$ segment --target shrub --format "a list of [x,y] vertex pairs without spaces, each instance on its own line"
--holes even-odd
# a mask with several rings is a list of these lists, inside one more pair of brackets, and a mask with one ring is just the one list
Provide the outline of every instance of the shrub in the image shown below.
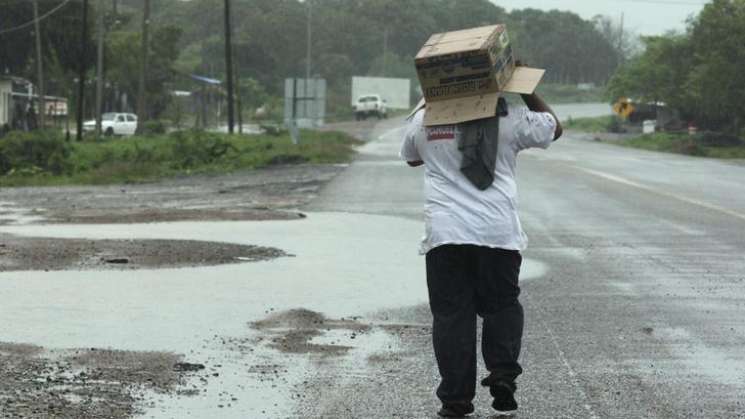
[[625,133],[626,131],[620,118],[614,115],[612,116],[611,116],[607,126],[607,131],[613,133]]
[[51,131],[41,131],[25,132],[15,131],[10,133],[0,141],[0,175],[11,174],[19,172],[26,173],[32,172],[37,173],[49,173],[57,175],[68,173],[71,169],[70,158],[71,150],[61,134]]
[[224,157],[231,151],[237,152],[236,147],[225,137],[218,134],[207,133],[200,131],[182,131],[173,134],[172,137],[175,141],[172,149],[173,159],[176,163],[177,168],[186,169],[213,163]]
[[167,129],[166,123],[162,120],[149,120],[144,123],[142,133],[147,136],[166,134]]
[[703,131],[696,134],[694,137],[695,142],[701,146],[720,147],[740,146],[745,144],[745,142],[740,138],[734,135],[717,132]]

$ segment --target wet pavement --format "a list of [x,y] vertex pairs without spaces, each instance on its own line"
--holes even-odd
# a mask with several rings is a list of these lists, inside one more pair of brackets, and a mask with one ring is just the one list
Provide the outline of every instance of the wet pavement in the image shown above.
[[[401,119],[374,124],[356,162],[331,181],[310,204],[300,208],[308,218],[297,220],[78,225],[14,225],[0,227],[0,233],[72,239],[204,240],[280,249],[293,257],[212,267],[126,271],[0,272],[0,341],[29,343],[47,348],[108,348],[181,354],[186,362],[203,364],[206,370],[184,379],[179,392],[161,393],[144,388],[139,418],[432,418],[438,406],[433,393],[438,377],[431,349],[423,258],[416,254],[422,226],[422,170],[405,167],[397,158]],[[731,163],[646,152],[581,140],[569,134],[548,151],[528,152],[520,158],[521,216],[531,240],[521,277],[526,318],[526,332],[518,397],[522,418],[745,418],[745,357],[741,348],[745,338],[745,235],[743,167]],[[476,401],[478,419],[490,416],[487,393],[481,390]]]

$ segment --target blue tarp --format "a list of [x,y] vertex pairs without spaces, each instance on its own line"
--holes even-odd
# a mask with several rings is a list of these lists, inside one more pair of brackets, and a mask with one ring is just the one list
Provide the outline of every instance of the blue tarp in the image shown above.
[[219,80],[206,77],[193,74],[190,74],[190,77],[195,80],[209,84],[218,85],[223,83]]

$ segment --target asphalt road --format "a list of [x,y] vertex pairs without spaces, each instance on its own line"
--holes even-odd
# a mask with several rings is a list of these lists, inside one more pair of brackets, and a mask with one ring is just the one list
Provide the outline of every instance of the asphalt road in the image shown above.
[[[522,222],[530,238],[522,300],[526,313],[526,331],[522,361],[525,371],[519,382],[520,418],[745,418],[745,240],[745,168],[742,164],[635,150],[581,139],[585,136],[570,132],[548,150],[527,151],[519,159]],[[428,337],[430,317],[426,304],[395,310],[389,319],[411,327],[401,330],[398,344],[383,361],[359,370],[354,363],[320,369],[309,401],[303,404],[300,412],[319,417],[432,417],[437,405],[433,392],[438,379]],[[389,121],[377,126],[373,141],[365,146],[358,160],[330,184],[310,209],[421,219],[422,170],[405,167],[397,158],[401,121]],[[490,415],[487,391],[477,396],[477,418]],[[410,258],[425,263],[413,253],[417,243],[412,241]]]
[[[141,351],[171,351],[211,367],[208,382],[196,378],[184,384],[199,389],[198,394],[147,394],[141,418],[402,418],[435,418],[437,373],[431,347],[423,258],[416,253],[422,232],[422,170],[407,167],[397,159],[402,120],[339,125],[368,139],[358,159],[323,189],[302,220],[93,225],[20,225],[0,227],[0,232],[37,237],[206,240],[275,247],[295,256],[263,262],[199,268],[110,272],[0,272],[0,332],[2,340],[64,349],[97,347]],[[569,132],[548,151],[526,151],[518,160],[522,220],[531,242],[521,274],[526,330],[518,397],[523,418],[745,418],[745,258],[745,165],[641,151],[581,139]],[[482,390],[476,399],[477,419],[490,416],[488,394]],[[562,113],[575,115],[592,109],[564,108]]]

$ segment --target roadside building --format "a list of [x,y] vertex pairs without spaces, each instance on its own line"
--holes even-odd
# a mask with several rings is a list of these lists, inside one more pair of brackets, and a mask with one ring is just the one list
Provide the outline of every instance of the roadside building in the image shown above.
[[[37,121],[39,96],[33,83],[23,78],[8,76],[0,76],[0,127],[3,131],[12,130],[30,130],[37,127]],[[68,115],[68,106],[67,99],[62,97],[44,95],[44,101],[45,115],[52,124],[57,125],[65,120]]]
[[11,97],[12,93],[12,79],[0,75],[0,128],[4,129],[9,129],[12,118],[12,101]]

